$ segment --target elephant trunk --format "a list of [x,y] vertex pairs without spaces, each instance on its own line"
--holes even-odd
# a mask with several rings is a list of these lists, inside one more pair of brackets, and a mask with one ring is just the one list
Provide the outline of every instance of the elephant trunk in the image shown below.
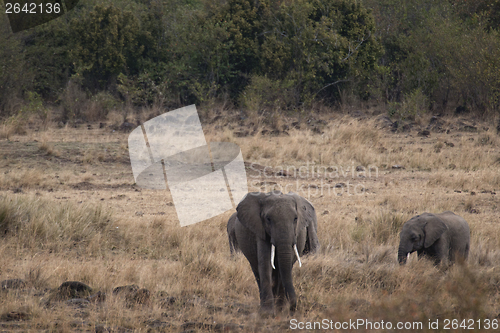
[[400,246],[398,252],[398,261],[400,265],[402,265],[406,264],[407,258],[409,251],[403,248],[405,247]]
[[288,300],[290,304],[290,308],[293,312],[296,308],[297,299],[293,284],[292,273],[292,268],[295,257],[294,251],[291,245],[285,245],[277,248],[277,255],[279,266],[279,270],[281,278],[285,292],[285,296]]

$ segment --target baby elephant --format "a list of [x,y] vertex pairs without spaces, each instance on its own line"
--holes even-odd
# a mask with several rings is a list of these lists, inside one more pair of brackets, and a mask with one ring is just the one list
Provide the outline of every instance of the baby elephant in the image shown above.
[[442,261],[448,260],[452,264],[458,256],[467,259],[470,245],[470,232],[468,223],[461,217],[449,211],[438,214],[424,213],[412,218],[404,224],[400,236],[400,243],[398,253],[398,260],[401,265],[405,264],[409,253],[417,251],[418,257],[427,256],[431,258],[437,266]]

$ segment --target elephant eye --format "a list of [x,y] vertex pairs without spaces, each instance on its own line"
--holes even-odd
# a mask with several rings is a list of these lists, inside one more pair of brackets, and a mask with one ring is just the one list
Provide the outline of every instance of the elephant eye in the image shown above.
[[296,216],[294,219],[294,222],[297,222],[298,218]]
[[270,217],[266,216],[266,219],[267,223],[271,224],[271,220]]

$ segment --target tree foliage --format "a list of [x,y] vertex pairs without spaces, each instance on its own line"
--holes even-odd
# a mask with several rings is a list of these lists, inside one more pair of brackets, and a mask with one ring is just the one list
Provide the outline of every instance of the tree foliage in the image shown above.
[[70,52],[70,57],[75,65],[75,75],[81,75],[85,80],[84,84],[94,92],[100,90],[108,88],[114,83],[118,75],[122,72],[128,72],[137,68],[136,59],[140,57],[144,47],[138,47],[137,38],[140,22],[129,10],[122,10],[111,4],[107,5],[98,4],[87,14],[79,18],[72,18],[70,29],[74,37]]
[[91,0],[80,3],[68,14],[41,26],[15,34],[9,32],[7,15],[0,16],[0,109],[14,111],[17,98],[27,99],[35,91],[45,102],[66,103],[71,91],[80,89],[90,98],[100,93],[138,106],[158,102],[173,107],[191,103],[210,103],[218,99],[227,99],[237,105],[248,108],[287,109],[307,108],[313,102],[336,104],[346,93],[360,100],[375,100],[381,103],[388,103],[402,116],[416,105],[421,108],[474,110],[482,114],[498,110],[500,90],[500,0],[214,0]]

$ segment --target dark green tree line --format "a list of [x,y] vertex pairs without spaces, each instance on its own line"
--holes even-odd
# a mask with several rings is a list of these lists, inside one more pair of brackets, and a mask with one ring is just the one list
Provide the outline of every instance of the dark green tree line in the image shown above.
[[307,108],[314,101],[334,105],[347,93],[360,100],[375,100],[381,103],[389,103],[389,111],[408,117],[431,108],[472,110],[485,114],[499,110],[500,80],[500,0],[225,0],[90,0],[80,2],[73,11],[49,23],[15,34],[9,32],[7,16],[0,15],[0,109],[3,114],[15,112],[19,101],[27,98],[29,92],[35,92],[47,102],[58,104],[69,98],[68,89],[77,87],[88,97],[106,93],[109,98],[139,106],[160,102],[171,107],[191,103],[205,103],[224,98],[239,106],[251,109],[288,109]]

